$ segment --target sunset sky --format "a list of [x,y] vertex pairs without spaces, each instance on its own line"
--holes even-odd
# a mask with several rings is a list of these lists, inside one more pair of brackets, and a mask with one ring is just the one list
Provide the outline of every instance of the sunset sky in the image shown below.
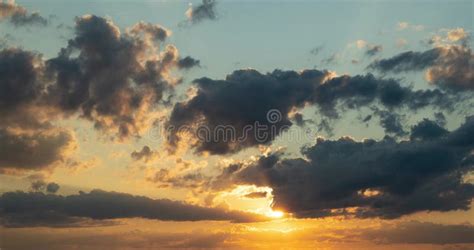
[[102,0],[90,1],[68,0],[0,0],[0,249],[145,249],[182,248],[281,249],[474,249],[474,55],[472,51],[474,1],[399,1],[147,0]]

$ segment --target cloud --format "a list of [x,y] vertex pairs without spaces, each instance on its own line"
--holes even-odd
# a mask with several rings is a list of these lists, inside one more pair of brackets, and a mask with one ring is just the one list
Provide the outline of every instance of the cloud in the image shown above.
[[44,88],[42,77],[43,68],[41,55],[15,48],[8,48],[0,51],[0,75],[1,79],[0,84],[0,113],[6,116],[7,112],[16,113],[11,110],[30,104],[41,95]]
[[46,194],[35,192],[26,193],[21,191],[4,193],[0,198],[0,214],[2,218],[2,225],[7,226],[26,227],[39,225],[44,226],[48,226],[51,218],[51,225],[61,224],[66,227],[67,223],[63,223],[57,220],[71,220],[74,222],[80,218],[99,220],[104,220],[122,218],[142,218],[169,221],[192,221],[209,220],[243,222],[249,222],[263,220],[259,215],[242,212],[226,210],[219,208],[213,208],[201,207],[180,202],[163,199],[152,199],[141,196],[135,196],[123,193],[109,192],[98,190],[93,190],[88,193],[81,192],[76,195],[63,196],[52,194]]
[[0,4],[0,21],[6,19],[12,24],[17,27],[22,26],[36,25],[45,26],[48,24],[48,20],[36,12],[30,13],[23,7],[18,5],[13,1],[9,1],[5,2],[1,1]]
[[170,76],[169,71],[177,67],[178,51],[174,46],[168,45],[159,52],[159,43],[166,39],[169,33],[160,26],[140,22],[123,34],[110,20],[91,15],[87,15],[76,19],[75,37],[69,41],[68,46],[62,50],[58,57],[47,60],[48,72],[57,81],[48,89],[49,99],[64,112],[78,112],[83,117],[94,122],[96,128],[116,135],[120,139],[137,136],[150,126],[153,109],[162,98],[165,91],[171,89],[179,81]]
[[45,191],[49,193],[55,193],[59,190],[60,186],[56,183],[53,182],[47,183],[42,178],[40,179],[34,180],[31,184],[31,189],[34,191],[38,192]]
[[397,30],[402,31],[400,30],[405,30],[410,29],[416,31],[420,31],[424,30],[424,26],[423,25],[419,25],[413,24],[406,22],[399,22],[397,25]]
[[49,183],[48,184],[46,187],[46,191],[49,193],[55,193],[59,190],[60,186],[56,183],[53,182]]
[[398,142],[389,137],[379,141],[369,139],[359,142],[347,137],[343,137],[337,140],[327,140],[320,138],[314,146],[302,148],[303,158],[283,159],[281,153],[263,156],[253,163],[231,165],[232,171],[225,170],[214,182],[214,188],[227,188],[232,185],[253,184],[259,186],[267,186],[273,189],[273,208],[291,213],[297,217],[320,217],[345,214],[363,218],[368,217],[394,218],[422,211],[435,211],[468,210],[474,195],[474,185],[463,181],[464,174],[474,170],[474,156],[471,152],[474,148],[474,117],[468,117],[463,125],[453,131],[445,133],[433,132],[432,126],[426,126],[426,120],[414,127],[411,140]]
[[36,180],[31,183],[31,189],[35,191],[40,191],[44,189],[46,185],[46,183],[42,180]]
[[365,53],[366,55],[371,57],[376,55],[383,51],[383,46],[381,45],[371,45],[367,46],[367,49]]
[[354,46],[358,49],[362,50],[363,48],[365,51],[365,55],[369,57],[370,57],[374,56],[383,51],[383,46],[381,45],[377,45],[371,44],[368,42],[364,40],[359,39],[352,43],[348,44],[348,47],[354,47]]
[[473,234],[474,236],[474,227],[470,224],[448,225],[438,224],[427,222],[410,221],[382,227],[375,230],[367,230],[362,234],[363,238],[380,243],[389,244],[403,243],[406,244],[451,244],[474,243]]
[[[319,109],[318,114],[327,119],[338,119],[342,109],[357,109],[364,106],[377,105],[393,111],[393,109],[404,107],[414,110],[432,105],[439,107],[449,106],[448,97],[441,90],[413,90],[409,87],[404,87],[397,80],[376,78],[372,74],[351,76],[346,75],[338,76],[329,71],[309,70],[304,70],[300,72],[276,70],[270,73],[264,74],[251,69],[235,71],[222,80],[215,80],[208,78],[195,79],[196,94],[191,99],[176,104],[166,125],[169,129],[168,142],[172,150],[176,149],[181,141],[189,139],[181,134],[187,132],[191,138],[189,144],[199,153],[208,152],[212,154],[224,154],[233,153],[252,146],[268,144],[292,125],[290,114],[296,109],[309,105],[313,105]],[[268,118],[278,118],[273,121]],[[327,125],[321,128],[331,128]]]
[[462,28],[455,28],[457,29],[448,30],[447,33],[447,37],[450,41],[455,42],[461,41],[465,40],[469,38],[469,33]]
[[[173,69],[185,69],[196,65],[198,60],[187,57],[180,60],[178,51],[173,45],[161,46],[171,32],[158,25],[140,22],[123,32],[110,20],[91,15],[76,18],[75,35],[60,52],[57,57],[44,61],[41,55],[20,49],[8,48],[0,51],[0,91],[0,112],[5,118],[0,124],[4,126],[23,126],[30,125],[34,128],[42,126],[41,122],[61,117],[78,114],[94,123],[95,128],[122,139],[140,135],[144,130],[148,129],[157,117],[156,108],[165,93],[172,90],[181,79],[170,76]],[[39,114],[43,114],[40,120]]]
[[195,67],[199,67],[200,65],[200,60],[195,59],[189,56],[187,56],[179,60],[178,63],[178,67],[182,69],[189,69]]
[[425,75],[427,81],[440,87],[455,90],[470,90],[474,89],[474,56],[471,49],[464,45],[443,45],[421,52],[407,51],[387,59],[376,60],[367,67],[382,72],[390,72],[397,73],[426,70]]
[[131,156],[133,160],[138,161],[142,161],[146,163],[149,162],[153,161],[159,158],[160,154],[157,152],[150,149],[150,148],[151,147],[145,146],[139,151],[135,151],[131,153]]
[[389,111],[383,110],[375,110],[373,114],[379,116],[380,120],[380,124],[384,129],[384,130],[387,135],[396,136],[403,136],[407,134],[404,130],[404,127],[402,123],[400,115],[397,114]]
[[321,60],[321,64],[327,65],[336,64],[338,61],[340,57],[341,56],[337,53],[334,53],[329,56],[325,58],[324,58]]
[[195,24],[199,23],[205,20],[214,20],[217,18],[216,9],[215,11],[216,1],[214,0],[202,0],[202,3],[200,4],[195,7],[190,6],[186,13],[185,13],[187,18],[190,23]]
[[322,45],[318,45],[320,46],[315,47],[310,50],[310,54],[314,56],[318,56],[320,53],[324,48],[324,46]]
[[420,139],[420,140],[424,140],[435,139],[444,136],[449,133],[448,131],[439,124],[439,122],[435,122],[427,119],[425,119],[413,127],[412,128],[410,136],[411,140]]
[[0,128],[0,171],[12,170],[13,169],[22,171],[31,170],[43,170],[48,168],[57,163],[64,162],[69,154],[78,146],[74,137],[69,131],[45,132],[39,132],[31,135],[25,134],[16,134]]

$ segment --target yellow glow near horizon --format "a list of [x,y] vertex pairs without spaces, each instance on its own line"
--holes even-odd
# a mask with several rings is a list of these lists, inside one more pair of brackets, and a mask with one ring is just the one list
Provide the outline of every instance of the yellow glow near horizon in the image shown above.
[[283,218],[285,214],[281,211],[272,211],[274,210],[270,211],[267,213],[266,214],[267,217],[274,218]]

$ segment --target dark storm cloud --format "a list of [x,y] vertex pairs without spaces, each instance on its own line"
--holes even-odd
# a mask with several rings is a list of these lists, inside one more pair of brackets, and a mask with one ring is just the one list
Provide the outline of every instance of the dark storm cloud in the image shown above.
[[445,45],[422,52],[416,52],[410,51],[402,53],[391,58],[375,61],[369,65],[369,68],[378,70],[382,72],[391,72],[398,73],[412,71],[417,71],[426,70],[425,77],[431,83],[441,87],[459,91],[466,90],[474,90],[474,55],[470,47],[466,45]]
[[135,151],[131,153],[131,158],[136,161],[140,161],[147,162],[151,161],[159,157],[159,153],[155,151],[151,150],[149,146],[145,146],[139,151]]
[[[253,214],[243,212],[231,211],[218,208],[211,208],[201,207],[180,202],[163,199],[152,199],[141,196],[135,196],[123,193],[109,192],[98,190],[94,190],[88,193],[81,192],[76,195],[63,196],[52,194],[45,194],[37,192],[26,193],[21,191],[4,193],[0,198],[0,214],[2,218],[2,222],[4,226],[13,225],[32,226],[37,225],[38,220],[46,218],[72,219],[85,218],[97,220],[102,220],[122,218],[142,218],[169,221],[189,221],[210,220],[242,222],[248,222],[262,220],[260,216]],[[41,225],[48,226],[48,220],[41,220]],[[59,222],[55,220],[51,224],[58,224]]]
[[195,67],[199,67],[200,65],[200,60],[195,59],[189,56],[187,56],[179,60],[178,63],[178,67],[182,69],[189,69]]
[[366,55],[371,57],[374,56],[383,51],[383,46],[381,45],[375,45],[371,46],[368,46],[367,49],[365,53]]
[[15,26],[19,26],[38,25],[44,26],[48,24],[48,20],[40,15],[40,14],[36,12],[30,13],[23,7],[16,4],[12,1],[13,2],[0,2],[0,21],[5,19]]
[[[474,195],[474,185],[463,181],[463,176],[474,169],[474,157],[472,153],[474,146],[474,117],[468,117],[463,125],[451,132],[444,133],[432,132],[432,125],[426,126],[425,120],[413,129],[412,140],[398,142],[388,137],[380,141],[370,140],[358,142],[346,137],[335,140],[318,139],[316,145],[302,149],[305,159],[283,159],[280,154],[261,157],[258,161],[247,166],[240,165],[235,171],[224,173],[214,181],[214,188],[221,188],[233,184],[253,184],[259,186],[270,186],[273,190],[274,208],[290,212],[299,217],[317,217],[341,214],[351,214],[358,217],[371,217],[394,218],[421,211],[435,211],[468,210]],[[356,208],[355,212],[348,212],[346,208]]]
[[48,168],[51,164],[63,161],[68,153],[75,148],[76,144],[72,134],[65,131],[55,132],[57,133],[41,132],[35,133],[31,135],[23,134],[16,134],[0,128],[0,170],[16,169],[19,170],[39,170]]
[[[449,106],[448,98],[441,90],[413,90],[409,87],[402,86],[398,81],[391,79],[379,79],[370,74],[364,75],[331,77],[331,73],[327,71],[311,70],[305,70],[301,72],[276,70],[271,73],[263,74],[255,70],[238,70],[229,75],[223,80],[215,80],[207,78],[201,78],[194,81],[197,88],[197,94],[190,100],[175,104],[168,123],[172,135],[168,138],[172,148],[176,146],[180,139],[178,135],[179,128],[199,126],[207,128],[212,132],[221,126],[231,126],[235,131],[234,138],[244,138],[238,142],[228,137],[226,141],[220,134],[212,133],[207,140],[200,140],[192,145],[198,153],[206,151],[212,154],[223,154],[236,152],[244,148],[269,143],[283,131],[292,125],[290,111],[311,104],[317,107],[321,116],[328,119],[339,119],[340,109],[353,109],[376,104],[390,110],[403,107],[413,110],[432,105],[440,107]],[[257,132],[256,124],[266,127],[266,136],[259,138],[254,136]],[[270,121],[266,115],[272,110],[278,110],[278,120]],[[273,127],[276,132],[270,131]]]
[[202,0],[202,3],[196,6],[191,8],[186,12],[189,22],[196,24],[201,22],[205,20],[214,20],[217,18],[216,9],[215,11],[216,1],[214,0]]

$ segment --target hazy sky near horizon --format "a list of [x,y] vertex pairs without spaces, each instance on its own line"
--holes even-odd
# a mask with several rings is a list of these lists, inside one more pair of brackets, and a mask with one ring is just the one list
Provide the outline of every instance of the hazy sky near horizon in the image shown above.
[[[474,1],[237,1],[233,0],[167,1],[99,0],[95,1],[19,0],[0,3],[0,155],[0,218],[0,248],[21,250],[32,246],[22,240],[57,249],[78,246],[101,249],[196,247],[267,248],[263,243],[298,248],[311,244],[324,249],[355,248],[366,249],[472,247],[474,180],[474,112],[474,57],[472,53]],[[237,143],[213,138],[204,142],[196,130],[200,125],[214,130],[221,125],[230,126],[239,134],[245,126],[257,123],[283,130],[261,141],[251,136]],[[166,130],[182,126],[190,129],[189,134]],[[431,236],[445,234],[440,240]]]

